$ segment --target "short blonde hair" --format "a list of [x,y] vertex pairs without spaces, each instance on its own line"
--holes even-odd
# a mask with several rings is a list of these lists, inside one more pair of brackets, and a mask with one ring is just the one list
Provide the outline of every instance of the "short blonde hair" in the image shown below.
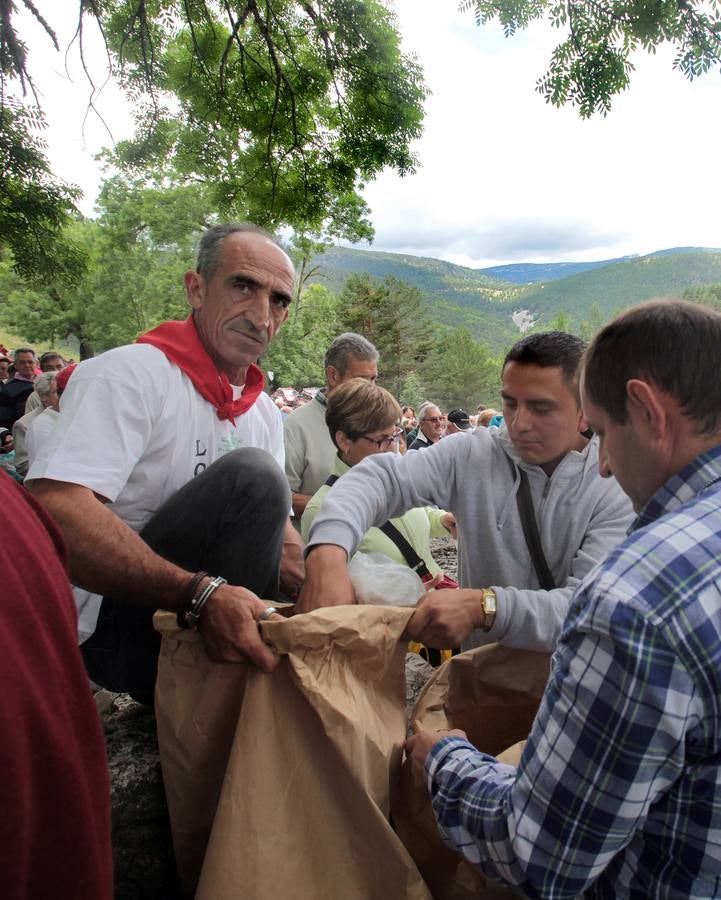
[[326,421],[332,441],[337,448],[335,437],[337,431],[341,431],[353,441],[363,435],[399,423],[401,416],[401,408],[397,401],[387,390],[364,378],[354,378],[335,388],[327,397]]
[[477,419],[477,423],[479,426],[483,426],[487,427],[489,424],[491,419],[500,414],[494,409],[490,408],[486,408],[478,414]]

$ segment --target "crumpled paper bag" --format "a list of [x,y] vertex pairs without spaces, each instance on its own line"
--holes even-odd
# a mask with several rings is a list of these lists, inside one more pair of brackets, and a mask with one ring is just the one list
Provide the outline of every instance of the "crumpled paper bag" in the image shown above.
[[400,640],[412,611],[395,607],[346,606],[321,609],[289,619],[262,622],[263,637],[282,656],[280,666],[269,676],[248,668],[211,663],[205,656],[199,635],[174,629],[172,620],[159,616],[157,625],[163,636],[156,693],[159,742],[178,866],[184,890],[191,895],[199,873],[197,900],[257,900],[339,898],[345,900],[430,899],[430,895],[406,849],[388,822],[391,792],[398,779],[405,736],[405,642]]
[[[508,648],[493,644],[476,648],[453,657],[436,670],[424,687],[411,716],[422,728],[431,730],[462,729],[477,748],[515,766],[520,759],[523,741],[528,735],[550,674],[550,657],[546,654]],[[410,766],[407,762],[402,769],[399,788],[393,798],[392,819],[395,827],[415,861],[435,900],[464,900],[468,898],[506,898],[515,896],[511,890],[489,881],[477,870],[448,847],[438,832],[426,787],[416,786],[411,774]]]

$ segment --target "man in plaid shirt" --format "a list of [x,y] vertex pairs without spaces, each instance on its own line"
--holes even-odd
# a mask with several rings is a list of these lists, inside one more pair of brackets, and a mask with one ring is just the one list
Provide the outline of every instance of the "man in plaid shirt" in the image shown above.
[[405,745],[417,777],[427,785],[440,831],[447,843],[491,877],[503,879],[527,897],[700,898],[721,896],[721,377],[721,314],[683,301],[652,301],[625,312],[600,331],[586,353],[582,382],[583,412],[600,439],[599,464],[602,476],[614,475],[633,502],[637,517],[624,541],[577,588],[554,656],[551,678],[517,770],[470,746],[462,732],[415,734]]

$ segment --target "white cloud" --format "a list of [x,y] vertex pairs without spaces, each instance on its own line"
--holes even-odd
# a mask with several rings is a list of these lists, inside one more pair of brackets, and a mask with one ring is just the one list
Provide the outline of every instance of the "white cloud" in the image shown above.
[[[655,57],[638,56],[630,91],[615,99],[612,114],[584,122],[573,108],[554,109],[534,89],[560,33],[540,24],[507,40],[497,26],[476,27],[472,14],[459,12],[455,0],[443,5],[422,0],[395,0],[405,50],[417,53],[432,92],[426,103],[425,134],[415,147],[421,163],[416,174],[402,179],[388,171],[365,190],[376,229],[375,248],[434,256],[478,266],[505,262],[598,259],[682,245],[718,246],[719,180],[717,174],[718,119],[721,79],[716,71],[692,83],[672,69],[672,53],[663,47]],[[88,94],[76,54],[69,54],[70,82],[64,71],[62,54],[55,54],[37,26],[29,35],[32,65],[43,68],[37,79],[43,92],[48,122],[49,153],[58,175],[86,190],[83,210],[90,213],[101,175],[91,156],[110,141],[92,112],[81,130]],[[132,133],[130,107],[112,83],[103,90],[99,104],[116,140]],[[57,0],[38,4],[66,42],[73,32],[72,16],[59,21]],[[89,44],[91,68],[99,84],[104,80],[107,65],[96,41]]]
[[715,72],[691,84],[672,68],[672,51],[662,47],[654,58],[639,54],[630,90],[616,99],[610,115],[582,121],[574,109],[550,107],[534,89],[560,33],[540,24],[507,40],[493,24],[477,29],[472,15],[449,11],[445,22],[437,9],[410,0],[395,2],[406,48],[418,53],[434,96],[428,101],[425,135],[416,148],[423,165],[415,175],[402,180],[388,172],[366,189],[376,228],[375,247],[429,253],[429,248],[445,258],[479,266],[516,260],[539,261],[602,258],[678,245],[719,245],[716,209],[718,202],[715,151],[719,135],[716,111],[721,94],[721,81]]
[[[29,48],[30,68],[39,93],[47,124],[43,137],[49,147],[47,151],[55,174],[68,183],[80,186],[85,196],[79,207],[86,215],[91,214],[102,177],[102,166],[94,158],[102,149],[131,136],[133,129],[131,106],[116,83],[108,78],[107,56],[92,18],[85,17],[83,58],[97,90],[94,95],[82,66],[77,37],[66,55],[63,50],[73,38],[77,27],[77,7],[51,0],[44,0],[35,4],[57,34],[61,50],[56,52],[41,26],[25,10],[19,13],[23,36]],[[88,106],[92,98],[103,119]]]

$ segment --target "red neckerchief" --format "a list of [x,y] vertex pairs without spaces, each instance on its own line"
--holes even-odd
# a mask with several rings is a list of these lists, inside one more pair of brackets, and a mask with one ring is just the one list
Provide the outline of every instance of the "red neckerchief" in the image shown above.
[[243,414],[254,405],[264,386],[264,374],[258,366],[251,364],[247,367],[245,381],[241,394],[237,399],[233,399],[233,389],[226,374],[220,373],[201,342],[191,313],[186,320],[166,322],[137,338],[137,343],[151,344],[160,350],[191,379],[197,391],[216,408],[218,417],[221,421],[227,419],[235,425],[235,418]]

